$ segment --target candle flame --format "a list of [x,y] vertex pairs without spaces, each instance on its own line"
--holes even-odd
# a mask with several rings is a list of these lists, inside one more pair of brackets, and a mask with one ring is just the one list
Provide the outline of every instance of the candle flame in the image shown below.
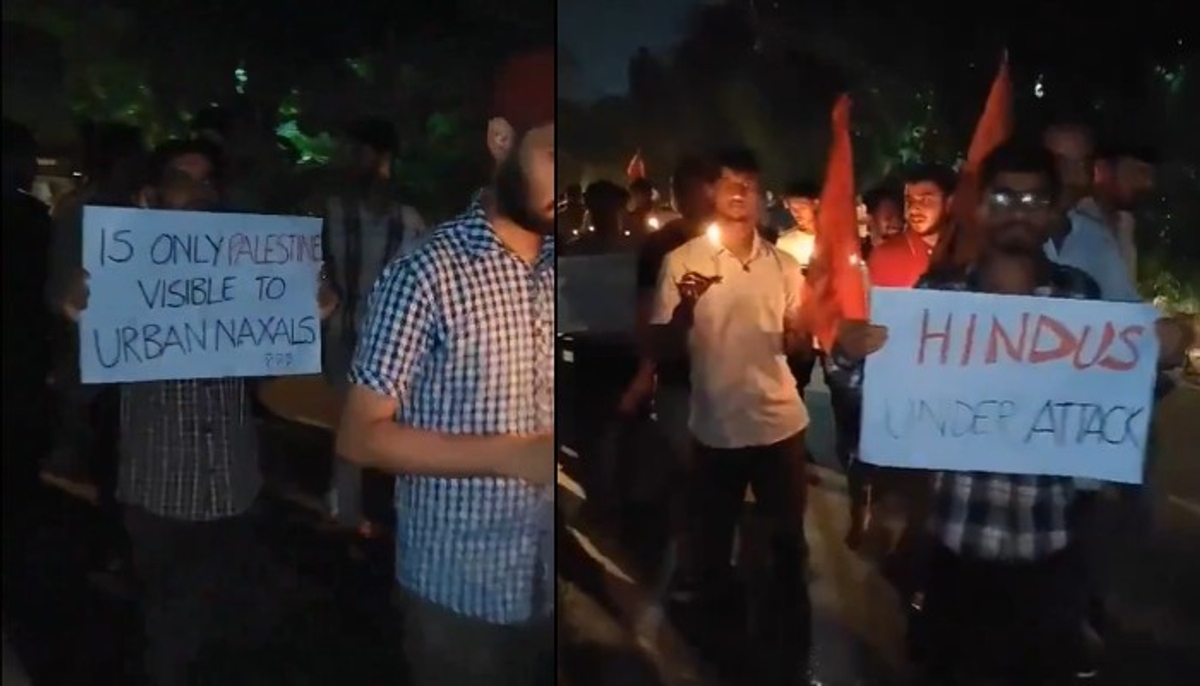
[[647,219],[647,225],[650,230],[656,230],[660,228],[660,222],[658,218],[652,216]]
[[708,225],[706,229],[705,234],[708,240],[713,246],[720,246],[720,230],[718,225],[715,222]]

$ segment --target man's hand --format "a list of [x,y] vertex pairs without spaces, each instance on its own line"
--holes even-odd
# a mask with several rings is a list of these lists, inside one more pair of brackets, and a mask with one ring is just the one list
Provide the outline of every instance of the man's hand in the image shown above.
[[838,327],[836,347],[842,355],[853,361],[859,361],[876,352],[882,348],[886,342],[888,333],[886,327],[874,325],[864,320],[843,320]]
[[714,285],[721,282],[722,277],[718,275],[706,276],[694,271],[688,271],[676,284],[682,302],[693,305]]
[[557,475],[557,447],[552,433],[518,437],[514,439],[519,442],[512,453],[500,466],[497,471],[499,476],[519,479],[537,486],[548,486],[555,483]]
[[680,296],[680,301],[674,313],[673,318],[676,323],[688,326],[692,324],[695,307],[700,298],[714,285],[721,282],[722,276],[706,276],[690,270],[675,284]]
[[78,323],[81,313],[87,308],[90,294],[88,283],[90,276],[86,270],[81,270],[76,276],[61,305],[61,312],[65,318],[74,323]]
[[1159,359],[1159,366],[1169,369],[1181,366],[1188,350],[1194,342],[1194,333],[1188,323],[1180,318],[1164,317],[1156,320],[1156,333],[1160,344]]

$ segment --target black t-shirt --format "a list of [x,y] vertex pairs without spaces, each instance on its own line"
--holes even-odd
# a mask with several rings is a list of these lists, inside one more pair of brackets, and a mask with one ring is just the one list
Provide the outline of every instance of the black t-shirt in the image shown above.
[[[652,233],[644,240],[638,255],[636,271],[637,275],[637,291],[639,299],[653,296],[657,288],[659,276],[666,255],[698,236],[702,232],[701,223],[681,218],[670,221],[659,230]],[[686,359],[661,363],[658,368],[658,379],[660,384],[680,388],[689,387],[690,367]]]

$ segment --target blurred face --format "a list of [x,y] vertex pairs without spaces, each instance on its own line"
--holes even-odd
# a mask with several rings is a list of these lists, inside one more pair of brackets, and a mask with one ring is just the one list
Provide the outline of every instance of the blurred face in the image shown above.
[[892,200],[883,200],[868,217],[868,225],[872,236],[879,240],[898,234],[903,230],[903,214],[898,203]]
[[818,201],[813,198],[793,197],[785,198],[784,204],[795,222],[797,227],[806,232],[814,232],[816,227],[816,213],[818,205]]
[[1155,170],[1152,165],[1132,158],[1122,157],[1113,162],[1106,162],[1096,165],[1097,181],[1107,188],[1112,198],[1120,209],[1131,210],[1135,208],[1151,196],[1155,186]]
[[949,212],[949,198],[934,181],[916,181],[905,185],[905,218],[909,229],[920,236],[927,236],[937,232]]
[[147,192],[144,204],[161,209],[180,210],[202,210],[209,209],[215,205],[219,198],[213,178],[214,169],[211,161],[207,156],[197,153],[189,153],[178,157],[170,162],[158,187]]
[[1060,177],[1063,183],[1063,199],[1064,207],[1071,207],[1081,199],[1089,195],[1092,183],[1094,149],[1091,138],[1087,132],[1072,128],[1056,128],[1047,132],[1044,138],[1045,145],[1056,157]]
[[724,167],[714,186],[714,211],[718,218],[732,222],[757,222],[759,215],[759,207],[761,195],[758,175],[751,173],[735,171]]
[[554,123],[529,131],[517,141],[516,146],[500,162],[497,170],[495,194],[497,211],[524,229],[543,235],[553,235],[555,227],[555,130]]
[[1032,255],[1041,253],[1044,245],[1052,234],[1059,215],[1054,206],[1054,199],[1048,180],[1044,174],[1023,172],[1005,172],[998,175],[985,191],[979,209],[980,224],[985,233],[988,248],[1003,253],[1013,255]]

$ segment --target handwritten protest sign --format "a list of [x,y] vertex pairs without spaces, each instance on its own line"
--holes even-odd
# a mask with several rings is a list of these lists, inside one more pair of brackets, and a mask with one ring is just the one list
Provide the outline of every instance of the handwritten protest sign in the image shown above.
[[150,210],[86,206],[83,224],[83,265],[89,276],[90,300],[79,321],[81,378],[86,384],[176,379],[305,374],[320,371],[320,328],[316,298],[322,253],[319,219],[302,217]]
[[1158,353],[1154,309],[1146,305],[952,292],[877,288],[871,294],[871,320],[889,329],[885,348],[868,358],[865,369],[861,450],[862,460],[881,466],[1084,477],[1127,483],[1141,483]]

